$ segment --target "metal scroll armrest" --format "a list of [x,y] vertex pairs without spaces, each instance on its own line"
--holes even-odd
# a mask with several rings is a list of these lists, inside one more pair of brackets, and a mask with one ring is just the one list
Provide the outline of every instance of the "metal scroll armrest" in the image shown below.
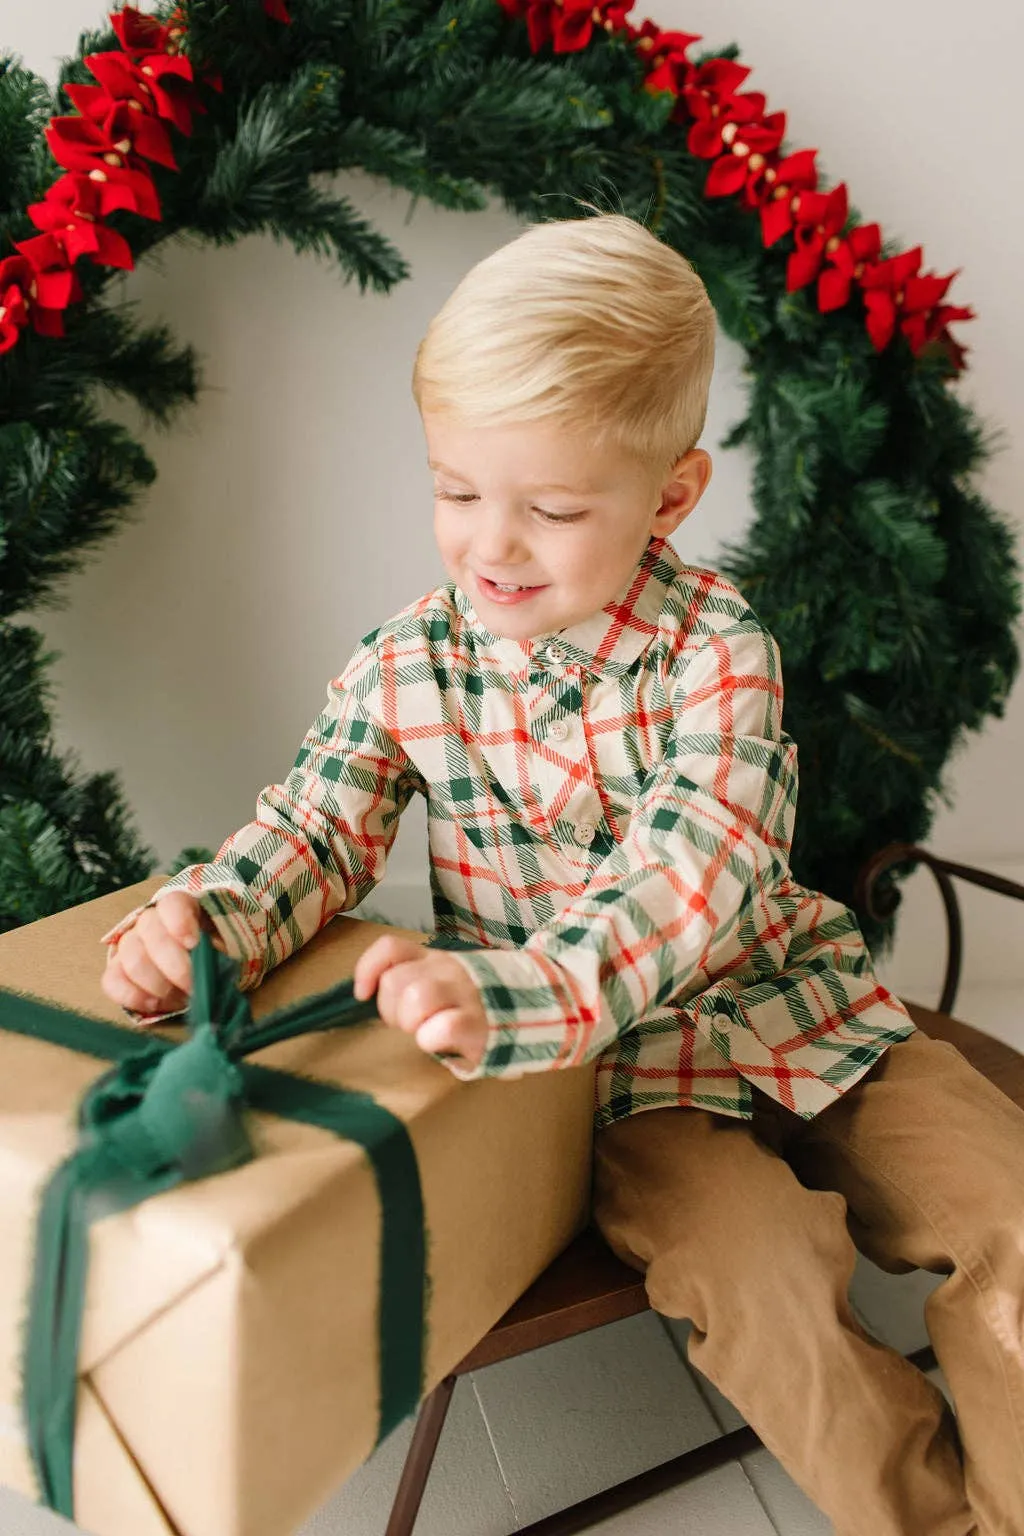
[[1024,901],[1024,886],[1008,879],[968,866],[937,857],[917,845],[896,842],[888,845],[866,861],[857,875],[854,893],[855,905],[876,921],[886,921],[896,909],[900,897],[892,880],[880,886],[881,878],[894,867],[917,863],[927,864],[939,885],[947,920],[947,964],[938,1011],[947,1014],[952,1011],[960,979],[963,933],[960,909],[952,876],[994,892]]

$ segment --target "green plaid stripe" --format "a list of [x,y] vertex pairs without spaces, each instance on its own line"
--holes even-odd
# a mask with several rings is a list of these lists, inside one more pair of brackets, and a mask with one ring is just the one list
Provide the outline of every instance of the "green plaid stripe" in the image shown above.
[[777,646],[735,589],[714,572],[682,566],[669,546],[654,540],[626,590],[600,614],[559,634],[522,644],[490,635],[459,588],[440,587],[364,639],[307,736],[287,780],[262,792],[254,821],[228,839],[214,863],[185,870],[168,885],[199,893],[251,985],[337,913],[357,905],[380,878],[402,811],[414,792],[426,796],[435,922],[439,931],[479,946],[456,956],[479,983],[489,1022],[488,1050],[478,1075],[510,1075],[597,1060],[597,1125],[663,1104],[686,1104],[749,1117],[753,1083],[802,1115],[815,1115],[865,1072],[887,1046],[914,1028],[902,1007],[876,980],[850,911],[792,882],[788,866],[797,791],[796,750],[782,729],[782,682]]

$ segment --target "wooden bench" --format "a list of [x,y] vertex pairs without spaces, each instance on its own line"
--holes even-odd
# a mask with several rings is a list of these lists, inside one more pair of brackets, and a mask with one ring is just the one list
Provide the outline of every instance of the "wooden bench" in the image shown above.
[[[550,1266],[422,1404],[384,1536],[411,1536],[455,1385],[462,1375],[650,1309],[642,1277],[615,1257],[595,1230],[587,1229]],[[929,866],[939,883],[947,919],[947,963],[939,1010],[906,1004],[918,1027],[931,1037],[952,1042],[975,1067],[1024,1109],[1024,1057],[1007,1045],[950,1016],[958,987],[962,950],[962,926],[952,876],[1024,901],[1024,887],[996,876],[941,859],[911,844],[892,844],[867,863],[857,880],[857,907],[878,919],[890,915],[895,894],[884,878],[895,867],[921,862]],[[750,1426],[744,1426],[519,1530],[516,1536],[570,1536],[670,1488],[675,1487],[756,1449],[761,1443]],[[929,1347],[907,1357],[925,1371],[937,1363]]]

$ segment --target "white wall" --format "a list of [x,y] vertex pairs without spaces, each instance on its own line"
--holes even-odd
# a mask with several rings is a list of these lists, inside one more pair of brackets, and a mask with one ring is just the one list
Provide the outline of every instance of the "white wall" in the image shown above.
[[[439,579],[420,433],[407,382],[413,352],[428,318],[469,265],[515,232],[508,215],[452,215],[421,206],[407,224],[407,199],[362,177],[351,177],[345,190],[405,251],[415,275],[389,298],[362,297],[327,268],[262,239],[228,251],[176,249],[124,282],[124,293],[205,354],[207,389],[169,436],[148,435],[161,475],[130,526],[68,588],[68,609],[47,619],[48,637],[64,653],[55,673],[61,733],[91,768],[117,767],[144,834],[165,857],[189,841],[215,842],[248,814],[259,786],[286,771],[299,738],[358,637]],[[980,314],[962,333],[973,349],[963,390],[1006,444],[985,475],[984,490],[1024,528],[1024,459],[1017,429],[1022,417],[1024,215],[1019,204],[1018,60],[1024,47],[1024,13],[1016,0],[987,0],[968,17],[952,0],[868,0],[856,7],[815,0],[765,6],[762,0],[662,0],[652,11],[663,26],[702,32],[709,47],[737,39],[772,107],[788,110],[792,146],[817,145],[829,177],[846,180],[861,212],[910,244],[923,241],[929,267],[965,269],[953,293]],[[1006,718],[972,740],[949,772],[950,805],[938,815],[930,846],[1024,877],[1024,822],[1017,793],[1024,747],[1024,689],[1017,689]],[[4,0],[0,38],[47,75],[95,13],[80,0],[49,0],[45,8]],[[750,516],[746,463],[734,453],[720,456],[713,488],[678,540],[684,557],[712,562],[721,541],[740,535]],[[986,907],[971,936],[975,971],[1010,982],[1021,978],[1020,916]],[[914,893],[896,957],[897,979],[933,974],[932,900]],[[711,448],[742,408],[737,354],[724,347],[706,440]],[[423,873],[421,823],[414,818],[394,854],[394,874],[409,882]]]

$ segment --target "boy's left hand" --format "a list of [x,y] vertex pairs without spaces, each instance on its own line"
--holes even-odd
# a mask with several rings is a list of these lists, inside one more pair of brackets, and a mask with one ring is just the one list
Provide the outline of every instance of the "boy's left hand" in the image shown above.
[[379,1016],[382,1021],[413,1036],[418,1046],[427,1053],[457,1057],[471,1069],[479,1065],[485,1050],[488,1027],[478,988],[471,976],[448,952],[426,948],[414,941],[386,935],[373,943],[358,959],[354,974],[354,994],[359,1001],[369,999],[376,991]]

